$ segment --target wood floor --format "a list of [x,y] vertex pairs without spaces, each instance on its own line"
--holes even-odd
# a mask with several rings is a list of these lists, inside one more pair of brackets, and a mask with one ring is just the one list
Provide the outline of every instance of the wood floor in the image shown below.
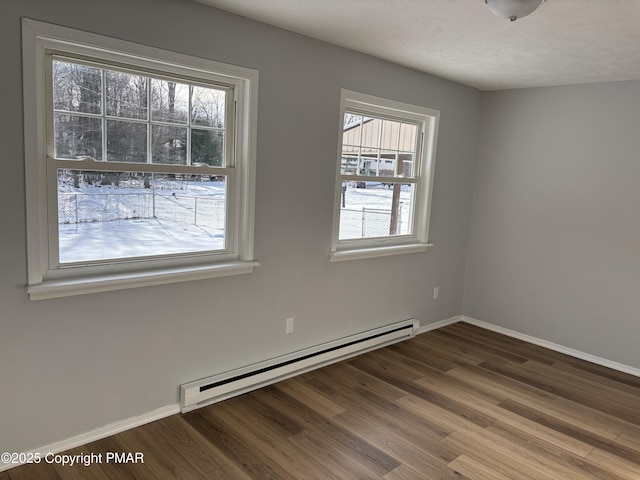
[[[103,453],[103,463],[89,466],[27,465],[0,473],[0,479],[214,479],[237,480],[290,479],[481,480],[640,479],[640,379],[472,326],[459,323],[344,362],[184,415],[176,415],[75,449],[66,453]],[[144,464],[105,464],[106,452],[143,452]]]

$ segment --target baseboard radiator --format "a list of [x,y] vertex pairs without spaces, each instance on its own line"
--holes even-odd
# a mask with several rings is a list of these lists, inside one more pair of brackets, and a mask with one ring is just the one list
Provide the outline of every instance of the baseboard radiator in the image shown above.
[[181,385],[181,409],[183,413],[251,391],[317,368],[325,366],[360,354],[414,337],[419,327],[419,323],[415,318],[367,331],[269,360]]

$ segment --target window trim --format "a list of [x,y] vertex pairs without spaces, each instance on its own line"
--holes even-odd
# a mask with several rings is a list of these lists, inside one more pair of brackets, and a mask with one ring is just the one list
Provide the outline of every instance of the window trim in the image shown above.
[[[334,213],[330,261],[335,262],[410,253],[423,252],[434,245],[428,241],[430,212],[440,111],[429,108],[413,105],[341,88],[340,115],[338,134],[338,145],[334,201]],[[411,182],[415,185],[413,218],[414,224],[412,234],[371,238],[339,240],[339,236],[342,182],[346,177],[366,181],[369,177],[358,175],[342,175],[341,165],[345,111],[418,124],[419,128],[418,136],[422,135],[416,154],[417,165]],[[401,181],[402,177],[395,177],[394,180]]]
[[[254,260],[255,176],[256,166],[258,71],[137,44],[126,41],[23,18],[22,23],[25,166],[28,282],[26,290],[31,300],[36,300],[105,291],[249,273],[260,264]],[[235,164],[227,166],[234,168],[235,182],[234,193],[227,198],[227,206],[235,212],[235,225],[230,233],[234,244],[226,246],[232,253],[187,254],[183,256],[107,263],[103,265],[49,269],[49,237],[53,234],[48,223],[47,145],[54,140],[47,137],[46,76],[46,60],[49,53],[58,53],[97,58],[104,62],[126,63],[151,71],[188,78],[186,71],[196,78],[234,86],[236,109],[235,142],[228,147],[235,150]],[[95,162],[97,168],[106,167],[109,162]],[[202,170],[211,173],[208,167],[190,167]]]

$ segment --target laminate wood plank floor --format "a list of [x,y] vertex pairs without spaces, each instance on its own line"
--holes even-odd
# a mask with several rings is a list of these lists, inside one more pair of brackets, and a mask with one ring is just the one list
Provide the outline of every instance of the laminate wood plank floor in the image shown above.
[[[49,479],[118,480],[122,479],[317,480],[432,480],[564,480],[640,480],[640,379],[467,324],[459,323],[300,376],[187,414],[169,417],[65,452],[103,454],[103,463],[68,467],[46,464],[26,465],[0,473],[0,480]],[[105,463],[106,452],[143,452],[145,463],[129,464]]]

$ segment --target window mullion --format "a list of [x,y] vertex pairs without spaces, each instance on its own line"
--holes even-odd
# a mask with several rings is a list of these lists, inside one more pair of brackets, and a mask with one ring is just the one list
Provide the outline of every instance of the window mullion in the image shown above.
[[382,157],[382,151],[383,143],[382,136],[383,130],[384,120],[380,120],[379,133],[378,141],[377,158],[376,173],[378,177],[380,175],[379,170],[380,164]]
[[359,174],[362,170],[362,143],[364,128],[364,116],[360,116],[360,136],[358,144],[358,162],[357,169],[356,173]]
[[147,92],[147,154],[146,156],[148,165],[152,163],[152,126],[151,122],[152,110],[152,91],[151,78],[146,78]]
[[[233,101],[229,101],[229,94],[228,90],[225,94],[225,125],[223,137],[223,158],[225,163],[224,166],[234,166],[238,163],[237,153],[239,150],[239,146],[237,143],[237,135],[241,128],[238,124],[238,100],[234,97],[238,94],[234,91],[234,96]],[[231,144],[229,141],[231,139]]]
[[193,86],[190,85],[189,88],[188,109],[187,116],[187,136],[186,159],[187,165],[191,165],[192,162],[191,157],[191,142],[192,134],[191,136],[192,118],[192,114],[193,104],[192,106],[193,98]]
[[48,158],[47,161],[55,162],[54,164],[56,169],[63,169],[112,172],[142,172],[153,173],[186,174],[217,176],[225,176],[236,170],[232,167],[216,167],[204,166],[182,165],[160,164],[135,163],[115,162],[106,162],[90,160],[79,160],[57,159]]
[[107,162],[107,132],[106,109],[106,73],[104,69],[101,69],[101,109],[102,137],[102,160]]

